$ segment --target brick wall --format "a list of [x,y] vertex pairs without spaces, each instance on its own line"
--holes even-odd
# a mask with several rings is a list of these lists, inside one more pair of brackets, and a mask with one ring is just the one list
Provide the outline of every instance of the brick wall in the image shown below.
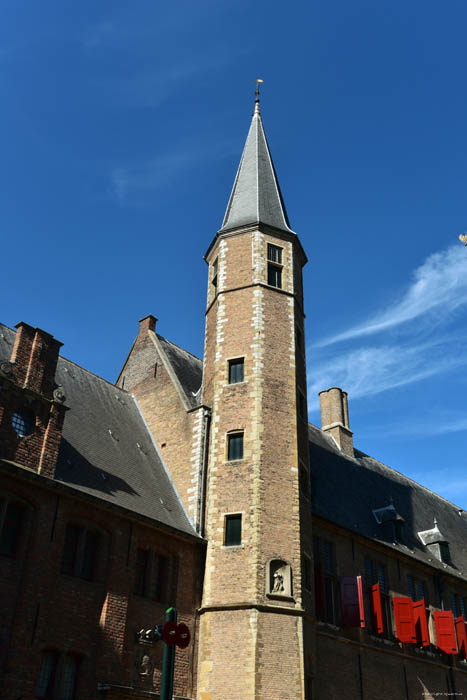
[[[303,635],[301,612],[301,593],[299,463],[299,446],[306,445],[302,458],[307,465],[306,418],[298,427],[297,408],[297,380],[306,396],[304,356],[301,352],[297,371],[295,336],[297,322],[302,327],[303,316],[296,318],[295,283],[297,250],[291,238],[264,231],[250,229],[221,237],[210,251],[209,264],[218,259],[218,283],[216,289],[209,288],[206,325],[203,402],[213,405],[208,481],[207,524],[208,547],[200,633],[199,696],[204,700],[226,697],[227,687],[231,698],[302,698],[304,690]],[[269,563],[272,559],[290,565],[293,575],[292,595],[276,596],[268,594]],[[282,291],[267,286],[267,242],[282,247]],[[240,546],[224,546],[224,522],[227,513],[242,513],[242,542]],[[235,430],[244,432],[244,459],[229,462],[226,455],[228,433]],[[228,360],[244,356],[244,383],[228,384]]]
[[155,334],[155,317],[146,317],[140,324],[139,334],[119,377],[117,384],[134,395],[176,488],[193,523],[199,524],[199,494],[205,424],[203,407],[193,410],[184,397],[183,390],[179,386]]
[[[346,629],[341,627],[338,618],[335,625],[319,621],[317,630],[316,655],[314,666],[313,698],[333,700],[344,696],[364,700],[401,698],[405,700],[415,700],[420,697],[433,698],[454,693],[450,673],[454,680],[455,692],[467,695],[467,664],[454,656],[448,657],[437,650],[435,644],[422,650],[397,641],[392,613],[389,618],[389,634],[380,638],[372,632],[370,607],[365,576],[365,558],[384,565],[390,602],[393,596],[410,596],[408,575],[424,582],[428,606],[431,610],[442,607],[449,608],[449,590],[461,591],[459,582],[452,577],[446,581],[444,599],[440,601],[435,586],[432,570],[371,541],[357,536],[353,537],[346,531],[315,518],[313,525],[313,535],[333,544],[335,553],[336,581],[345,576],[363,575],[366,629]],[[390,613],[393,605],[389,602]],[[465,586],[463,595],[467,595]]]
[[[179,539],[162,530],[134,521],[75,497],[69,492],[46,490],[36,480],[33,485],[17,476],[2,479],[2,495],[18,500],[27,506],[27,517],[16,558],[0,557],[0,586],[3,617],[1,640],[1,681],[0,696],[6,700],[33,697],[38,677],[41,654],[44,650],[53,650],[65,654],[76,654],[80,660],[78,698],[95,698],[97,683],[133,688],[133,696],[138,697],[138,689],[156,692],[160,683],[162,641],[155,647],[143,648],[135,642],[135,632],[162,622],[167,605],[177,606],[180,621],[184,621],[195,632],[194,613],[199,597],[201,554],[199,547],[187,540]],[[100,531],[100,539],[95,580],[90,581],[60,572],[66,527],[69,522]],[[157,602],[133,593],[136,550],[138,546],[171,557],[171,582],[164,600]],[[180,697],[194,697],[195,671],[195,642],[185,650],[177,652],[175,690]],[[150,675],[140,674],[143,651],[150,656]],[[110,689],[106,697],[113,697]]]

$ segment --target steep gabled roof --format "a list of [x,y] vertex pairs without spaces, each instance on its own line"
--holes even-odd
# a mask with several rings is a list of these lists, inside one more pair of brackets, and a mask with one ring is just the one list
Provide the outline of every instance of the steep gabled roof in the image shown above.
[[[355,449],[355,459],[348,458],[339,450],[332,438],[313,425],[309,425],[310,464],[313,480],[313,493],[312,512],[316,515],[372,540],[378,541],[439,570],[467,579],[467,513],[445,499],[393,469]],[[452,565],[441,563],[422,543],[417,533],[432,527],[435,515],[445,538],[449,542]],[[397,512],[404,520],[404,544],[394,543],[390,531],[378,524],[372,510],[386,506],[392,501]]]
[[255,109],[243,152],[220,232],[246,225],[257,223],[263,223],[291,233],[290,225],[263,127],[258,100],[255,105]]
[[200,391],[202,380],[203,364],[201,360],[190,353],[161,336],[157,333],[157,337],[168,360],[186,396],[187,400],[192,408],[200,404]]
[[[56,382],[63,387],[66,398],[65,404],[70,409],[66,414],[55,479],[74,488],[191,535],[195,533],[134,399],[130,394],[68,360],[60,357],[57,365]],[[0,359],[9,359],[14,341],[15,331],[0,324]]]

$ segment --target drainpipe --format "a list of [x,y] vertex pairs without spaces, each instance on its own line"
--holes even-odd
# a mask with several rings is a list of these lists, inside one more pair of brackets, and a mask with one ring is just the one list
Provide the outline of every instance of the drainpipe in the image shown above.
[[203,408],[203,450],[201,472],[201,480],[199,492],[198,505],[199,518],[197,526],[197,533],[203,538],[205,534],[205,521],[206,499],[206,489],[207,473],[209,450],[209,439],[211,416],[211,411],[207,408]]

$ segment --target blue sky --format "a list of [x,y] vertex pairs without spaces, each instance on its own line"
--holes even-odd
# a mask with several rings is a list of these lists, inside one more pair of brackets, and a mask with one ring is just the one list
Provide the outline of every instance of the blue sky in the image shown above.
[[2,274],[0,278],[1,320],[11,326],[23,319],[52,333],[64,343],[62,354],[113,381],[136,334],[137,319],[148,313],[157,315],[159,332],[198,355],[202,353],[206,272],[202,256],[220,225],[250,121],[255,77],[263,77],[262,107],[263,119],[292,225],[311,260],[305,269],[310,420],[319,424],[316,392],[336,383],[349,392],[351,426],[356,446],[467,508],[466,441],[467,431],[467,251],[457,237],[467,227],[466,176],[465,2],[343,1],[296,2],[209,0],[119,2],[3,0],[0,36]]

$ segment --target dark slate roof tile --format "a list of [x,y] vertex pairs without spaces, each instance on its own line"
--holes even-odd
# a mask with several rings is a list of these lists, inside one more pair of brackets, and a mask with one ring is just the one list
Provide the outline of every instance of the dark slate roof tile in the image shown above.
[[[68,360],[60,357],[57,365],[56,382],[63,386],[66,397],[65,405],[70,409],[66,414],[61,445],[55,479],[75,488],[194,536],[194,531],[134,399],[130,394]],[[0,324],[0,359],[9,358],[16,332]]]
[[169,361],[186,396],[190,406],[194,407],[200,404],[200,391],[202,380],[203,364],[201,360],[190,353],[161,336],[156,335]]
[[[393,469],[355,449],[355,460],[342,454],[332,438],[313,425],[309,425],[310,464],[313,478],[313,513],[356,533],[382,543],[435,568],[467,579],[467,513],[445,499]],[[449,543],[452,563],[448,565],[442,564],[422,543],[416,533],[433,527],[433,516],[437,517],[439,528]],[[392,497],[396,511],[404,518],[405,544],[394,544],[390,529],[377,523],[372,511],[388,505]]]

